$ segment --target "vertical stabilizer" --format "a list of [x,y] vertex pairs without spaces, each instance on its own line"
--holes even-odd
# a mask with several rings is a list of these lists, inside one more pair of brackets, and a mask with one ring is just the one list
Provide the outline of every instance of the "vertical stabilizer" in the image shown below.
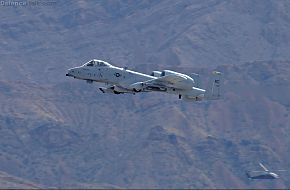
[[219,99],[222,97],[222,93],[221,89],[222,87],[222,73],[217,71],[213,71],[212,75],[206,90],[205,94],[205,98],[208,99],[212,100]]

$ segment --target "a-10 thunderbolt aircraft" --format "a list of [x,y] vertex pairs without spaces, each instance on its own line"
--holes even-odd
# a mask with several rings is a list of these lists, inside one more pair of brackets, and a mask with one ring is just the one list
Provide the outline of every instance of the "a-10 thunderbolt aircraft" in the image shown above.
[[96,82],[105,83],[106,87],[98,88],[104,93],[112,93],[117,94],[130,93],[135,94],[135,93],[156,91],[157,92],[164,92],[178,95],[179,99],[187,101],[215,100],[221,98],[221,73],[216,71],[213,72],[208,87],[205,89],[200,88],[199,83],[199,76],[193,73],[189,76],[184,74],[168,70],[158,71],[153,71],[151,75],[149,75],[133,71],[126,68],[122,68],[116,67],[104,61],[94,59],[81,66],[69,69],[66,75],[75,78],[85,80],[89,83]]

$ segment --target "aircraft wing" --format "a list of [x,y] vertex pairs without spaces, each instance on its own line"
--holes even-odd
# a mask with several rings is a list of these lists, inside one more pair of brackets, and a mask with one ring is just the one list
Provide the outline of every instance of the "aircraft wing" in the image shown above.
[[169,75],[168,75],[153,79],[148,80],[143,82],[138,82],[130,85],[131,90],[132,89],[134,89],[135,92],[154,91],[166,91],[167,88],[174,88],[178,89],[183,87],[181,87],[182,85],[180,84],[184,84],[183,82],[187,81],[187,78],[181,75],[173,74]]
[[163,87],[170,86],[174,86],[174,84],[178,83],[184,80],[186,80],[186,77],[184,77],[180,75],[179,75],[171,74],[173,75],[168,75],[161,77],[159,77],[159,78],[146,81],[145,80],[145,84],[148,86],[152,86],[151,85],[156,87],[157,86]]
[[266,172],[269,171],[262,163],[259,163],[259,164]]

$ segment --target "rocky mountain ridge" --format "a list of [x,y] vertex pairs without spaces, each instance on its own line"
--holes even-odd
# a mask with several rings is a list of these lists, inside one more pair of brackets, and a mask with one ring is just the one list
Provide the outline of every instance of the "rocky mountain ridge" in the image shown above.
[[[279,180],[269,181],[249,181],[244,174],[245,170],[257,170],[257,163],[262,162],[270,168],[285,169],[289,168],[289,120],[290,100],[288,95],[290,91],[289,80],[290,67],[289,56],[289,3],[284,1],[194,1],[99,1],[59,1],[53,6],[31,7],[0,7],[0,50],[1,54],[0,69],[0,171],[22,178],[45,187],[68,188],[224,188],[280,188],[285,189],[290,188],[289,173],[285,172]],[[173,95],[156,93],[129,95],[119,95],[103,94],[98,91],[98,84],[91,84],[65,77],[66,69],[79,65],[93,58],[99,58],[121,67],[126,65],[131,69],[150,74],[152,70],[170,69],[187,74],[194,72],[199,73],[204,87],[212,70],[222,71],[224,78],[224,99],[218,101],[190,103],[181,101]]]

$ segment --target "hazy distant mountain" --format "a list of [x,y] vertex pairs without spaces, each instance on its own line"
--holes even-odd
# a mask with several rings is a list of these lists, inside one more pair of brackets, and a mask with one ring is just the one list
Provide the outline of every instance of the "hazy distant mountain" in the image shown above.
[[0,7],[1,25],[0,39],[1,65],[1,79],[35,81],[43,83],[65,80],[63,71],[72,66],[76,66],[94,57],[111,61],[116,65],[134,67],[141,64],[148,65],[199,66],[212,67],[225,64],[237,64],[254,61],[281,60],[289,60],[290,32],[289,34],[290,22],[289,10],[290,3],[286,1],[271,1],[267,0],[262,2],[258,0],[218,1],[131,1],[105,0],[103,1],[59,1],[53,6]]
[[39,189],[44,187],[41,187],[32,183],[17,177],[9,175],[8,174],[4,172],[0,172],[0,179],[1,189]]
[[[289,59],[290,3],[286,1],[120,1],[113,1],[58,1],[54,6],[0,6],[0,111],[0,170],[45,187],[88,188],[284,188],[290,188],[289,172],[284,173],[281,180],[250,182],[243,173],[247,170],[257,170],[260,161],[270,168],[277,169],[289,169],[290,117],[290,63]],[[194,103],[182,102],[175,96],[157,93],[130,95],[119,95],[102,94],[98,91],[97,84],[88,85],[84,82],[65,77],[66,69],[79,65],[93,58],[103,59],[119,66],[127,66],[149,74],[153,70],[171,69],[183,73],[200,72],[204,87],[212,70],[216,69],[224,73],[225,81],[225,98],[219,101]]]

